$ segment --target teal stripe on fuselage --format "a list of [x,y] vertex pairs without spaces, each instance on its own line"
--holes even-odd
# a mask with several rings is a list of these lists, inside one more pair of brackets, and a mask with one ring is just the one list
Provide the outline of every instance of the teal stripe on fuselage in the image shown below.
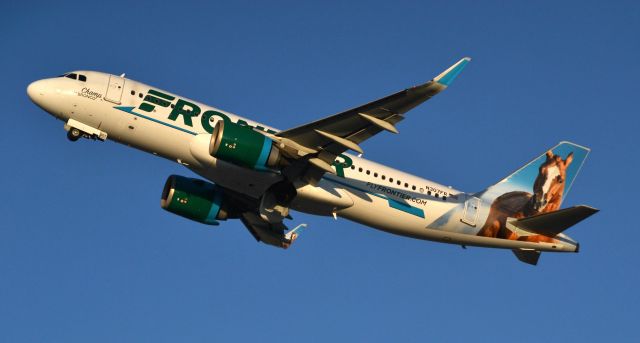
[[390,207],[413,215],[418,217],[425,218],[424,210],[410,205],[380,194],[374,193],[368,191],[344,182],[326,177],[322,177],[326,180],[332,182],[337,183],[346,187],[354,189],[383,199],[387,200]]
[[397,201],[393,199],[388,198],[389,206],[392,208],[403,211],[416,216],[423,218],[425,218],[425,215],[423,210],[419,208]]
[[137,113],[133,111],[134,107],[126,106],[115,106],[114,108],[137,116],[157,123],[164,125],[183,132],[188,133],[192,135],[197,135],[197,133],[195,132],[184,129],[167,123],[154,118],[149,117],[139,113]]

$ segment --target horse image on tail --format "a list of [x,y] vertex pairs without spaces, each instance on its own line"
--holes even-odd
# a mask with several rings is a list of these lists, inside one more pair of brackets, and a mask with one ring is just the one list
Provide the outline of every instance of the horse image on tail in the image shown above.
[[542,235],[520,236],[506,227],[507,218],[522,218],[558,210],[561,204],[565,186],[567,168],[573,160],[573,152],[569,153],[565,159],[549,150],[546,154],[546,160],[539,168],[538,174],[533,185],[533,194],[522,191],[514,191],[503,194],[495,199],[490,207],[489,214],[485,223],[478,233],[479,236],[493,237],[514,240],[518,240],[534,242],[553,242],[554,238]]

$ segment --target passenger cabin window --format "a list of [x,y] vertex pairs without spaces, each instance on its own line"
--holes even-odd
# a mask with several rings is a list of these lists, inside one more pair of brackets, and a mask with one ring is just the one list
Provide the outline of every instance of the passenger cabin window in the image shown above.
[[73,80],[77,79],[77,74],[73,73],[69,73],[71,74],[67,74],[66,77],[68,78],[75,79]]
[[85,75],[79,75],[78,78],[79,81],[86,82],[87,79]]

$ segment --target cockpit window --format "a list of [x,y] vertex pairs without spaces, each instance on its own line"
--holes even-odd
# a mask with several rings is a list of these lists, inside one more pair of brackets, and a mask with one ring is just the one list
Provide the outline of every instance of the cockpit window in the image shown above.
[[73,79],[77,79],[77,74],[75,73],[69,73],[71,74],[67,74],[66,77],[69,78]]
[[85,75],[80,74],[78,77],[78,80],[84,82],[86,82],[87,79]]

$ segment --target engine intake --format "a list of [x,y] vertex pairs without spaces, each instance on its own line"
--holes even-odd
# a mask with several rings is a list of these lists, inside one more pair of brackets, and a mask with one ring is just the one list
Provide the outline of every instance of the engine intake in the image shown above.
[[258,170],[264,170],[277,167],[280,163],[281,159],[281,155],[273,140],[247,126],[240,125],[232,122],[227,122],[220,120],[216,124],[213,130],[210,143],[209,150],[210,155],[216,158],[241,166]]
[[225,207],[224,194],[224,190],[220,187],[206,181],[175,175],[171,175],[167,180],[163,189],[161,199],[161,207],[170,212],[194,221],[211,225],[218,225],[218,220],[227,220],[228,213]]

